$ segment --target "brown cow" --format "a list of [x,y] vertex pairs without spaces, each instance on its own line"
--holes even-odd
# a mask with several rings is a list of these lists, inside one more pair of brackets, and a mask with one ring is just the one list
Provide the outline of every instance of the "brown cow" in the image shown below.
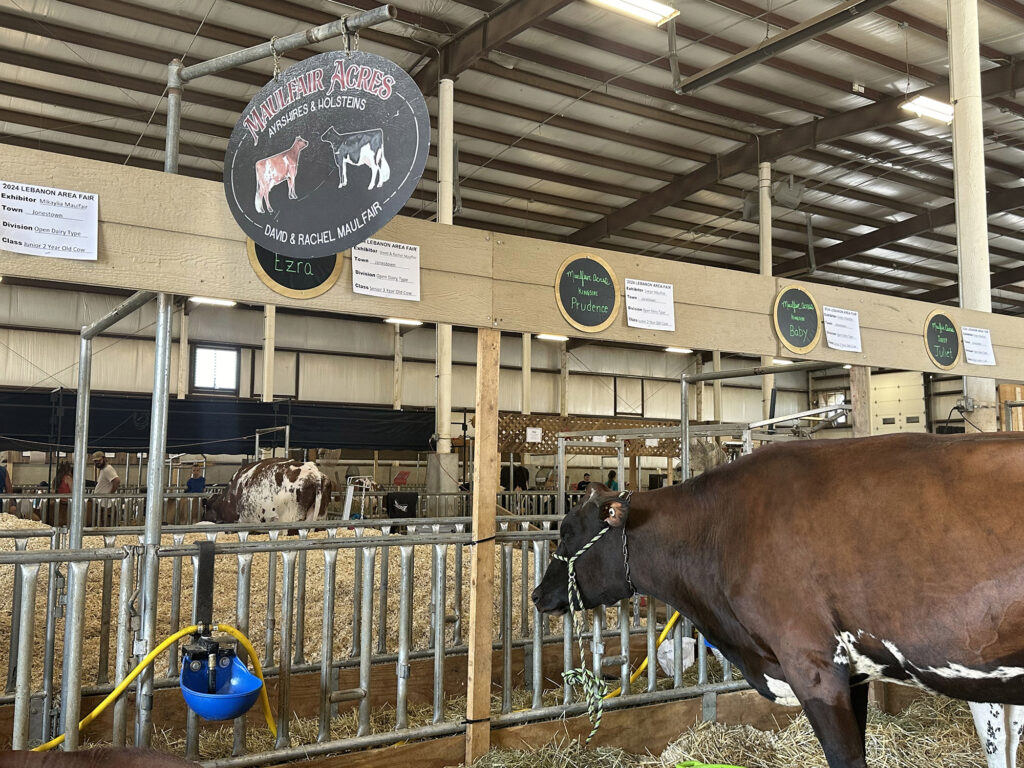
[[287,459],[268,459],[243,466],[233,475],[225,492],[204,499],[204,522],[236,523],[297,522],[304,520],[310,521],[325,517],[332,489],[331,480],[312,462],[303,462]]
[[19,751],[0,751],[0,768],[109,768],[113,766],[120,768],[195,768],[199,764],[170,755],[144,749],[99,747],[70,752],[65,752],[58,749],[45,752]]
[[[611,605],[632,594],[624,560],[625,542],[633,587],[677,607],[770,701],[803,706],[832,768],[866,768],[864,740],[868,680],[884,680],[923,688],[968,701],[1024,704],[1024,528],[1019,524],[1024,501],[1024,434],[1000,434],[961,436],[898,435],[846,440],[806,441],[770,446],[678,485],[646,493],[618,494],[595,484],[583,502],[563,519],[556,558],[571,558],[601,531],[605,533],[573,562],[583,606]],[[555,558],[532,597],[539,611],[562,614],[569,609],[567,562]]]
[[295,190],[295,183],[300,153],[308,146],[308,142],[298,135],[289,149],[256,162],[255,169],[257,190],[255,198],[255,205],[257,212],[264,213],[263,205],[265,202],[267,212],[273,212],[269,199],[269,194],[273,187],[287,179],[290,199],[298,199]]

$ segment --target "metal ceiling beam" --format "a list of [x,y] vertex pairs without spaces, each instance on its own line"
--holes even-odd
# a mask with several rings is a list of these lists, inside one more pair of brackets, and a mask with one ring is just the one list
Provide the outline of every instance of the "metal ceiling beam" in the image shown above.
[[[901,95],[833,116],[791,127],[755,139],[739,149],[718,156],[716,160],[691,173],[680,176],[660,189],[613,214],[585,227],[570,236],[569,241],[578,244],[592,244],[666,207],[677,204],[691,195],[715,182],[752,169],[760,162],[775,160],[826,142],[908,119],[907,113],[899,107],[906,99]],[[1024,86],[1024,67],[1004,66],[981,73],[983,97],[1005,93]],[[948,100],[948,87],[942,84],[918,92],[935,98]]]
[[746,49],[683,80],[675,90],[679,93],[691,93],[776,56],[802,43],[809,41],[858,17],[890,4],[894,0],[849,0],[843,4],[793,26],[774,36]]
[[[1014,283],[1024,281],[1024,266],[1020,266],[990,275],[991,289],[1008,288]],[[935,303],[939,303],[958,298],[959,294],[959,283],[955,281],[952,285],[927,292],[916,297],[920,300]]]
[[454,78],[471,67],[478,60],[543,19],[569,4],[573,0],[511,0],[462,31],[442,47],[415,76],[415,81],[425,96],[434,95],[440,78]]
[[[851,238],[839,244],[815,250],[815,263],[820,266],[856,256],[862,252],[885,246],[894,242],[956,223],[956,206],[954,202],[921,215],[881,227],[869,233]],[[1012,188],[998,188],[990,190],[987,196],[988,215],[1009,211],[1024,205],[1024,187]],[[783,275],[797,274],[809,268],[806,256],[779,264],[774,274]]]

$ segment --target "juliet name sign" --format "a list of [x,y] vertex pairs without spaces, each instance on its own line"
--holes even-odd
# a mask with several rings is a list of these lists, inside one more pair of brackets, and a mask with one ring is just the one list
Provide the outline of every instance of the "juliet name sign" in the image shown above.
[[811,350],[817,344],[822,332],[821,312],[817,303],[810,293],[802,288],[791,286],[785,288],[777,295],[774,306],[773,319],[776,334],[785,347],[795,353],[803,354]]
[[282,73],[251,100],[232,131],[224,161],[224,184],[229,209],[244,233],[267,250],[296,258],[324,257],[343,251],[373,235],[400,211],[413,192],[427,160],[430,136],[429,117],[423,95],[404,70],[389,60],[369,53],[333,51],[310,57]]
[[51,188],[3,181],[0,185],[0,249],[27,255],[82,260],[97,260],[98,226],[98,195],[91,193]]
[[341,272],[342,260],[337,254],[309,259],[297,259],[269,251],[248,238],[247,249],[251,266],[263,283],[279,294],[293,298],[307,299],[322,295],[336,283]]
[[599,256],[584,253],[568,257],[558,269],[555,284],[556,301],[563,316],[573,327],[586,332],[598,332],[610,326],[620,310],[621,300],[618,281],[610,266]]
[[953,368],[959,361],[961,352],[960,337],[960,332],[955,321],[940,310],[935,310],[929,314],[926,320],[924,335],[926,349],[929,356],[937,367],[946,370]]

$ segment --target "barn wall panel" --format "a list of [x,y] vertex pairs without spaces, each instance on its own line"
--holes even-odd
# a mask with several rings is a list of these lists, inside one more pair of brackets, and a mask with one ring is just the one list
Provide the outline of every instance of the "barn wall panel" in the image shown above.
[[392,362],[306,353],[300,357],[300,377],[299,400],[311,401],[362,403],[376,405],[390,405],[392,401],[393,367]]
[[[276,351],[274,355],[274,397],[297,397],[296,386],[296,370],[298,366],[299,353]],[[255,397],[263,394],[263,353],[261,349],[251,350],[254,360],[255,377],[252,383],[252,392]]]

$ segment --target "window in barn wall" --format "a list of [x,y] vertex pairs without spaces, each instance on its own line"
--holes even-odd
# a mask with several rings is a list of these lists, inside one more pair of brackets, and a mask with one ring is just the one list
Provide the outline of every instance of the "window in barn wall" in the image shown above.
[[195,345],[193,349],[192,384],[192,392],[198,393],[239,394],[239,372],[240,356],[238,348]]
[[[822,391],[817,393],[817,407],[823,407],[833,405],[840,405],[848,402],[846,390],[834,390],[832,391]],[[848,417],[845,413],[833,422],[834,426],[839,427],[843,427],[848,426]]]

